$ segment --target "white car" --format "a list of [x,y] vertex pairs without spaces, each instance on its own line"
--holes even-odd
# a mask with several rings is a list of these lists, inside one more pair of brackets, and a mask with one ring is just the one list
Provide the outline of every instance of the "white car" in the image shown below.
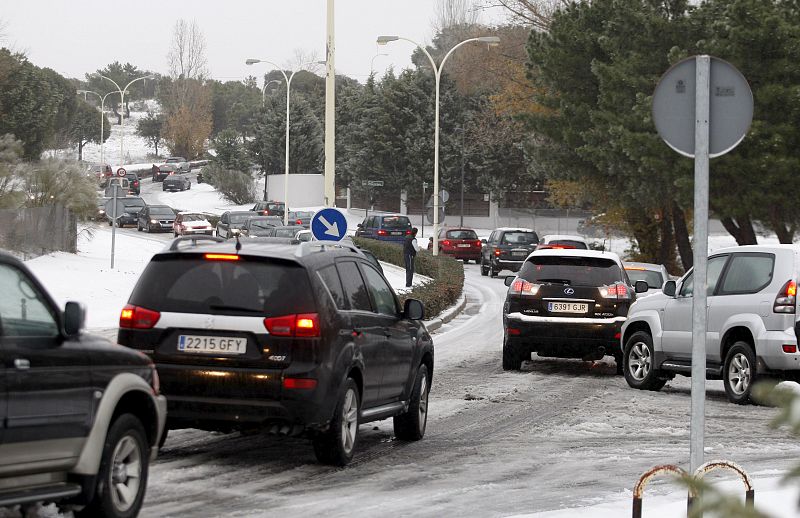
[[556,249],[560,248],[589,249],[588,243],[583,236],[563,234],[554,234],[552,235],[546,235],[541,238],[539,245],[536,249]]
[[191,167],[188,161],[183,157],[167,157],[163,164],[169,164],[174,166],[178,171],[183,173],[187,173],[191,171]]
[[660,264],[637,262],[626,262],[624,264],[624,268],[632,284],[634,284],[638,281],[646,281],[649,290],[641,294],[641,296],[646,296],[658,293],[661,293],[664,283],[671,278],[665,266]]
[[198,234],[213,235],[213,227],[208,220],[205,214],[194,212],[179,212],[173,224],[173,236],[194,235]]

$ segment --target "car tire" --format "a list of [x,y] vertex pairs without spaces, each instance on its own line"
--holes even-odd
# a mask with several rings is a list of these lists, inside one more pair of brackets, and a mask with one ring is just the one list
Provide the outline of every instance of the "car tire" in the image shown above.
[[328,430],[320,433],[313,438],[313,444],[315,455],[320,463],[337,466],[345,466],[351,461],[357,443],[360,408],[360,399],[357,385],[352,378],[347,378],[338,401]]
[[487,276],[489,272],[489,270],[485,265],[483,261],[483,259],[482,258],[479,262],[480,266],[480,271],[482,276]]
[[750,344],[743,341],[736,341],[726,353],[723,370],[723,381],[726,394],[730,402],[737,404],[747,404],[751,402],[752,388],[757,379],[755,354]]
[[422,439],[425,433],[428,413],[428,401],[430,385],[430,381],[427,366],[423,363],[418,369],[415,379],[410,401],[407,412],[393,418],[393,426],[395,435],[398,439],[410,441],[416,441]]
[[516,346],[505,337],[504,337],[502,353],[502,367],[504,371],[517,371],[521,370],[523,359],[522,355]]
[[152,233],[153,231],[151,226],[149,222],[148,221],[146,228],[147,233]]
[[138,221],[137,224],[137,230],[138,232],[142,232],[142,228],[140,223]]
[[187,190],[190,190],[191,188],[191,183],[190,181],[187,185]]
[[[140,420],[132,414],[121,414],[112,424],[105,439],[96,485],[91,502],[75,514],[79,517],[99,517],[130,518],[138,515],[144,499],[147,483],[150,452],[144,428]],[[128,490],[124,493],[119,490],[121,484]]]
[[629,386],[633,388],[643,390],[658,391],[666,384],[667,380],[660,377],[661,373],[655,366],[655,358],[653,342],[649,333],[642,331],[637,331],[626,342],[623,358],[623,374]]
[[494,269],[493,267],[490,267],[490,272],[489,272],[491,277],[497,277],[499,273],[499,271]]

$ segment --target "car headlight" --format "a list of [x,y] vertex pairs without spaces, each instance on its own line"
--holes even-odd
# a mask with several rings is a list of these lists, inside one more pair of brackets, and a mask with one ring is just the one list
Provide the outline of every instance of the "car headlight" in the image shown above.
[[154,224],[157,223],[158,223],[158,221],[153,219],[151,219],[150,222]]

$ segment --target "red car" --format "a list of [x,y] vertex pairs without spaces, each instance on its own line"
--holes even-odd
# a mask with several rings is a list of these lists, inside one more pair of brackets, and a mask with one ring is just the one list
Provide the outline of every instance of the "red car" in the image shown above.
[[[448,228],[439,230],[439,249],[441,253],[453,256],[454,258],[464,260],[465,263],[473,259],[476,263],[480,262],[482,244],[475,231],[467,228]],[[433,241],[431,237],[428,244],[428,250],[432,250]]]

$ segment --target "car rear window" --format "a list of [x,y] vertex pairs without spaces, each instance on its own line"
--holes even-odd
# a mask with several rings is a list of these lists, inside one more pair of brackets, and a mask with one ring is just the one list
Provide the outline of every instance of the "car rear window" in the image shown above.
[[621,269],[614,260],[600,257],[551,256],[535,256],[528,259],[521,269],[519,276],[523,279],[533,283],[543,284],[547,282],[577,286],[601,286],[614,284],[623,280],[623,274]]
[[248,223],[250,229],[270,229],[277,225],[276,224],[275,221],[269,220],[250,220]]
[[183,221],[204,221],[205,217],[201,215],[193,214],[183,214],[182,217]]
[[382,227],[390,229],[405,229],[411,226],[409,218],[405,216],[383,216],[382,219]]
[[281,237],[290,238],[294,237],[294,236],[297,231],[296,229],[288,228],[277,228],[279,229],[275,229],[274,234],[275,237]]
[[505,232],[501,241],[501,244],[521,245],[529,245],[538,243],[538,237],[536,233],[532,232]]
[[245,222],[253,216],[252,214],[230,214],[229,216],[230,220],[230,223],[235,224],[241,224]]
[[641,280],[646,282],[650,288],[654,288],[661,289],[664,283],[664,280],[661,274],[656,271],[648,270],[626,269],[626,272],[631,282],[634,283]]
[[278,204],[270,203],[272,204],[267,204],[268,209],[271,210],[281,209],[282,210],[284,208],[284,204]]
[[267,261],[243,259],[236,261],[205,260],[202,256],[183,254],[154,257],[144,271],[130,298],[130,303],[162,312],[238,315],[277,316],[295,313],[309,313],[317,311],[306,271],[300,266],[287,261],[271,260]]
[[446,237],[452,239],[470,239],[477,240],[478,237],[475,231],[471,230],[451,230],[446,233]]
[[138,198],[134,199],[135,198],[124,198],[122,199],[124,207],[144,207],[145,205],[144,201],[142,199]]

